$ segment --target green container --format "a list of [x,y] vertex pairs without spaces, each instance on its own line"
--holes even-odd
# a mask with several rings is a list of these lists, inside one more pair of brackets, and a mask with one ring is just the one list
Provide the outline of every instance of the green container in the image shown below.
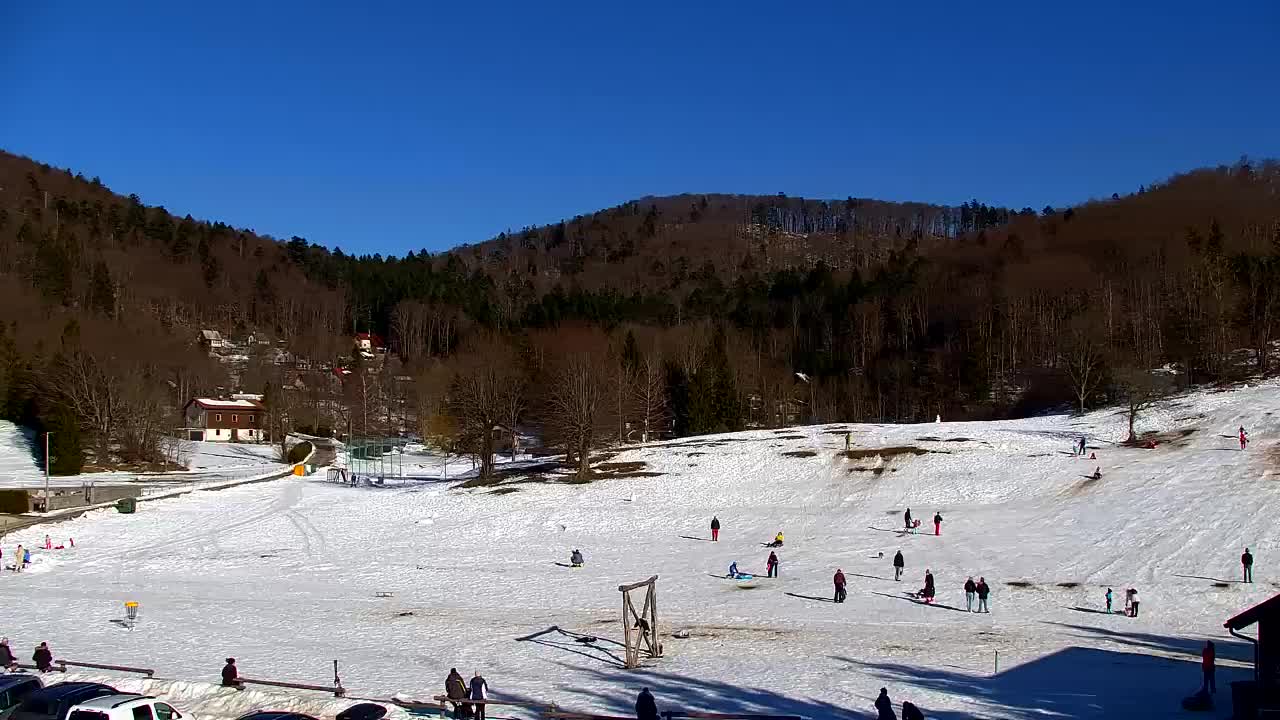
[[127,497],[118,500],[116,506],[119,512],[125,514],[132,514],[136,512],[137,502],[135,498]]

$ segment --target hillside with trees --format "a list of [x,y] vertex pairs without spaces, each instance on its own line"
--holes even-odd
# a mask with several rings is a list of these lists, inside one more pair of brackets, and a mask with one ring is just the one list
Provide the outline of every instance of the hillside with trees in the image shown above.
[[[114,193],[94,178],[0,153],[0,395],[3,417],[54,432],[53,462],[61,472],[120,463],[164,463],[166,442],[188,397],[242,391],[265,393],[275,436],[294,428],[361,436],[415,434],[450,452],[473,452],[487,473],[493,452],[529,429],[588,474],[591,450],[613,442],[802,422],[961,419],[1017,416],[1051,407],[1125,403],[1136,413],[1149,399],[1177,386],[1224,381],[1272,371],[1280,309],[1280,164],[1248,161],[1196,171],[1072,208],[1011,209],[976,201],[953,207],[849,198],[823,201],[777,196],[693,195],[646,199],[440,253],[355,256],[294,237],[282,242],[232,225],[184,216]],[[196,345],[201,329],[256,339],[233,368]],[[356,332],[387,338],[388,352],[366,356],[351,349]]]

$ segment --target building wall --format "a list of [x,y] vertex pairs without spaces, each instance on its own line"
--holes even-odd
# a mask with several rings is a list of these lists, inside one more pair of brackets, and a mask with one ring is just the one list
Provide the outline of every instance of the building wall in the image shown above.
[[209,428],[204,431],[204,440],[214,442],[230,442],[234,440],[241,442],[261,442],[265,436],[261,428],[235,428],[233,433],[233,428]]
[[[126,497],[141,497],[141,488],[132,486],[96,486],[51,488],[47,511],[60,510],[113,501]],[[39,489],[0,489],[0,511],[17,514],[36,511],[43,502],[43,488]]]

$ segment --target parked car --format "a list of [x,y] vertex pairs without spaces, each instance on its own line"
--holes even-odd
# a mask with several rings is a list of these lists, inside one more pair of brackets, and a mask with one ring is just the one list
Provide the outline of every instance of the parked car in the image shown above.
[[316,718],[302,713],[283,711],[255,711],[237,718],[237,720],[317,720]]
[[12,674],[0,675],[0,720],[7,718],[17,706],[23,702],[28,695],[44,687],[38,676],[21,673]]
[[67,716],[67,720],[178,720],[185,717],[172,706],[153,697],[136,694],[114,694],[92,698],[80,703],[71,708]]
[[29,694],[10,716],[9,720],[66,720],[69,711],[73,706],[96,697],[119,694],[116,689],[99,683],[77,682],[67,682],[54,684]]

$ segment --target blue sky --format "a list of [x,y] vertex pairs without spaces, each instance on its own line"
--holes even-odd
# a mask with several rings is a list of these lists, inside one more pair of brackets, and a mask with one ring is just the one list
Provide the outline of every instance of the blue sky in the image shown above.
[[114,3],[50,1],[0,4],[0,147],[101,178],[116,190],[175,211],[357,252],[396,254],[419,248],[438,250],[642,197],[687,192],[777,193],[830,198],[853,196],[959,204],[971,198],[1018,207],[1066,204],[1126,191],[1182,170],[1280,154],[1280,2],[980,3],[823,3],[697,2],[330,3],[322,2]]

